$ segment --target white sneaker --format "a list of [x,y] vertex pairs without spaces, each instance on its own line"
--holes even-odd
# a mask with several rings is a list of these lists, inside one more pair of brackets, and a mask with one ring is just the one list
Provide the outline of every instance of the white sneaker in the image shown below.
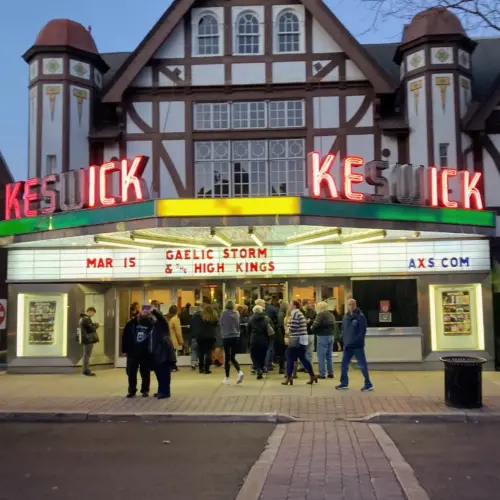
[[240,370],[238,373],[237,380],[237,384],[241,384],[244,378],[244,373]]
[[226,377],[225,379],[224,377],[223,384],[226,385],[230,385],[230,379]]

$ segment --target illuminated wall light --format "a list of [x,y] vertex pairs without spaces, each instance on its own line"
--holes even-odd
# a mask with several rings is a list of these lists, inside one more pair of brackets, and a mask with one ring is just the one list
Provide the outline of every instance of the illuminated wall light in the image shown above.
[[99,237],[97,236],[93,239],[96,244],[116,247],[121,248],[130,248],[134,249],[141,248],[152,248],[152,245],[142,245],[134,244],[133,242],[129,242],[124,240],[117,240]]
[[135,242],[147,244],[151,245],[170,246],[186,247],[197,248],[206,248],[205,244],[198,242],[194,242],[186,240],[171,240],[167,238],[159,238],[144,236],[136,234],[132,234],[131,239]]
[[431,347],[432,351],[437,351],[437,334],[436,311],[436,286],[432,284],[429,288],[430,314],[431,336]]
[[352,236],[342,242],[342,244],[353,244],[364,243],[377,240],[384,239],[387,235],[386,231],[380,231],[375,233],[366,233]]
[[304,235],[301,237],[305,239],[295,239],[291,241],[285,242],[285,246],[298,246],[318,242],[332,239],[337,238],[341,235],[341,229],[334,229],[336,230],[329,231],[325,233],[319,233],[308,235],[310,236]]
[[228,247],[232,246],[232,243],[227,239],[221,236],[216,233],[215,229],[212,229],[211,231],[211,235],[213,239],[214,239],[220,243]]
[[250,237],[259,247],[263,247],[264,245],[262,241],[255,235],[253,228],[249,228],[249,232],[248,233]]

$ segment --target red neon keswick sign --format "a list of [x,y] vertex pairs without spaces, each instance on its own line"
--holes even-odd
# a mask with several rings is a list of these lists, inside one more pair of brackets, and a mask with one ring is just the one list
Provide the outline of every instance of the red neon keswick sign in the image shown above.
[[[392,202],[416,205],[427,205],[433,207],[456,208],[484,210],[484,204],[478,186],[482,176],[480,172],[459,171],[449,168],[442,168],[406,165],[395,165],[390,173],[389,179],[383,175],[384,171],[389,169],[389,164],[384,161],[372,161],[365,164],[364,159],[356,156],[349,156],[345,158],[340,173],[340,182],[338,186],[331,170],[335,162],[336,156],[328,153],[322,160],[319,152],[313,152],[308,155],[309,170],[311,175],[311,196],[316,197],[324,197],[336,200],[342,199],[359,202],[372,201],[387,203]],[[375,187],[374,195],[356,191],[356,186],[364,182]],[[452,200],[450,194],[451,185],[450,180],[455,178],[458,182],[459,195],[457,200]],[[364,164],[364,174],[359,171]]]
[[[137,156],[132,160],[125,159],[105,163],[100,166],[91,166],[85,169],[57,174],[48,175],[40,179],[36,177],[6,185],[5,194],[5,220],[33,217],[40,215],[49,215],[59,211],[68,211],[89,208],[104,207],[127,203],[133,201],[141,201],[147,198],[148,191],[142,177],[149,158],[145,156]],[[116,196],[112,194],[113,183],[117,176],[119,180],[116,184],[119,192]]]

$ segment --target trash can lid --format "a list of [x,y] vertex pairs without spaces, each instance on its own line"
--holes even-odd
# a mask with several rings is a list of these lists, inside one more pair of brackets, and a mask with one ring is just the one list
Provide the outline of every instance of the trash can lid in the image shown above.
[[480,357],[464,356],[446,356],[439,359],[446,364],[456,366],[473,366],[482,365],[488,361],[484,358]]

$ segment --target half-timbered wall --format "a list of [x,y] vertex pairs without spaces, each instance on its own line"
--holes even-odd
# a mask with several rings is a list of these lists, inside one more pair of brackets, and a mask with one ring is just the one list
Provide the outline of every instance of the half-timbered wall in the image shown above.
[[[215,176],[232,178],[233,183],[241,183],[239,176],[239,159],[264,162],[267,166],[249,166],[250,177],[254,179],[265,174],[268,179],[267,194],[278,194],[273,182],[287,177],[276,172],[276,162],[290,161],[295,170],[300,158],[302,173],[290,173],[294,180],[282,194],[305,194],[308,188],[305,166],[305,155],[314,149],[338,155],[336,169],[338,174],[339,158],[348,155],[362,156],[368,161],[381,156],[382,138],[375,123],[374,92],[365,75],[347,56],[335,38],[335,33],[328,33],[300,3],[291,1],[265,2],[261,5],[247,6],[239,2],[235,5],[213,0],[192,9],[173,31],[134,80],[127,93],[125,135],[121,150],[122,155],[144,154],[150,157],[150,165],[144,177],[154,195],[163,197],[244,195],[241,187],[210,189],[204,187],[210,167],[207,163],[217,161],[225,163]],[[270,126],[271,107],[293,101],[303,102],[303,121],[297,126]],[[195,114],[198,104],[224,105],[229,109],[227,126],[197,127]],[[260,103],[266,107],[266,124],[245,127],[237,117],[238,106],[245,102]],[[235,157],[235,147],[242,148],[242,141],[253,141],[248,148],[265,146],[264,157]],[[212,149],[219,147],[226,152],[222,156],[204,157],[200,160],[200,148],[207,144]],[[397,144],[388,137],[384,143],[391,161],[397,161]],[[278,150],[290,148],[303,148],[295,157],[276,156]],[[283,15],[292,23],[292,35],[281,34]],[[104,160],[116,155],[116,146],[106,146]],[[243,23],[252,35],[247,37],[239,36]],[[302,175],[302,193],[295,192],[299,185],[297,179]],[[371,193],[372,187],[365,185],[360,190]],[[254,188],[261,194],[264,186]]]

